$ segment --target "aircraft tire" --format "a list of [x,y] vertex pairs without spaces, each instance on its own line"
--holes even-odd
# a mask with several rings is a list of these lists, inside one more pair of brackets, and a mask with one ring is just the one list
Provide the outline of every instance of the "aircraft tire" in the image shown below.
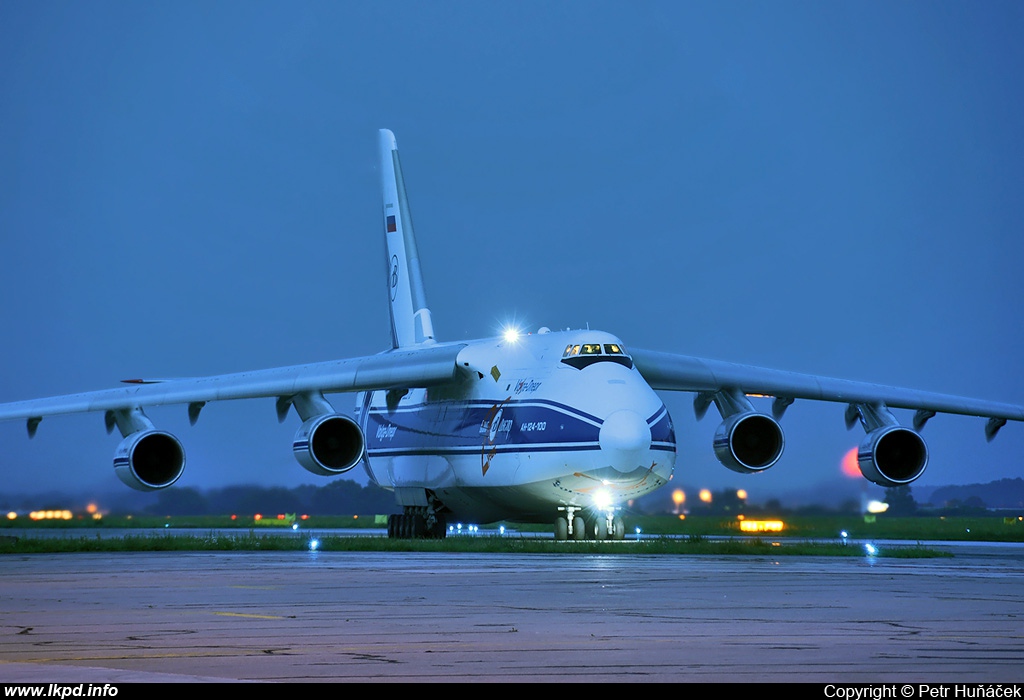
[[573,519],[573,539],[579,541],[586,540],[587,528],[583,518],[578,516]]
[[429,534],[430,537],[436,539],[445,539],[447,534],[447,523],[445,517],[437,516]]
[[625,536],[625,526],[624,521],[620,516],[616,516],[613,520],[612,540],[624,540]]
[[568,520],[564,517],[560,516],[555,519],[554,533],[555,539],[557,541],[566,541],[568,538]]
[[608,528],[607,519],[604,517],[598,517],[596,520],[594,530],[596,540],[600,541],[608,539]]
[[423,515],[413,514],[409,516],[411,522],[410,525],[410,537],[413,539],[424,539],[427,535],[426,521]]

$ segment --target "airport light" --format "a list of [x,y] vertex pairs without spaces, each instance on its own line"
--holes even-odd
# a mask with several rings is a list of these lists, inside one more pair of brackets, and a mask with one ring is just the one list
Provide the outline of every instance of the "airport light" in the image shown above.
[[678,515],[681,508],[685,503],[686,498],[685,493],[682,489],[675,489],[672,493],[672,498],[674,505],[674,513]]
[[71,520],[73,516],[69,510],[47,510],[43,511],[34,511],[29,514],[30,519],[35,520]]
[[712,503],[712,492],[708,489],[701,489],[699,493],[699,498],[701,502],[708,503]]
[[877,514],[886,512],[888,510],[889,504],[876,500],[872,500],[867,503],[867,509],[868,513]]
[[841,461],[840,470],[843,475],[850,478],[858,478],[862,477],[858,461],[858,447],[853,447],[845,453]]
[[740,523],[740,530],[743,532],[781,532],[784,528],[784,522],[780,520],[742,520]]
[[317,551],[320,545],[320,541],[316,538],[311,538],[309,541],[309,551],[313,552]]

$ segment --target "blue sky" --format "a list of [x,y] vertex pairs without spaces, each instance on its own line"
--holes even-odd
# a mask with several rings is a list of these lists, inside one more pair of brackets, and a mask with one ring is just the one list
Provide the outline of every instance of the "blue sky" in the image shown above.
[[[199,376],[374,353],[388,346],[376,129],[391,128],[400,144],[435,330],[445,341],[487,336],[512,316],[529,326],[602,328],[633,346],[1016,403],[1024,402],[1021,261],[1024,205],[1023,6],[1015,2],[148,2],[0,2],[0,402],[97,389],[137,376]],[[270,399],[210,405],[192,428],[182,407],[149,411],[155,422],[183,439],[190,462],[179,484],[204,488],[236,483],[320,484],[293,461],[289,446],[298,421],[278,425]],[[686,394],[666,397],[680,442],[677,478],[683,483],[764,492],[837,481],[840,456],[863,436],[843,428],[843,405],[797,402],[786,415],[787,453],[775,468],[751,480],[720,467],[711,451],[714,415],[697,424]],[[0,492],[121,488],[110,465],[118,437],[104,435],[101,415],[48,418],[30,442],[21,423],[0,423]],[[939,416],[925,428],[932,460],[919,485],[969,483],[1023,475],[1024,426],[1010,423],[991,446],[984,441],[982,419]]]

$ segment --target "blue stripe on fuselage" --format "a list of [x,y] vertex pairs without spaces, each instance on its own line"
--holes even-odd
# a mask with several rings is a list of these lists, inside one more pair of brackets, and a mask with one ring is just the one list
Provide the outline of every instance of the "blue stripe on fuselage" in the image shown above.
[[[365,431],[367,452],[371,456],[430,453],[435,454],[468,454],[484,449],[497,452],[531,452],[597,450],[601,420],[590,414],[554,401],[536,400],[507,400],[501,403],[478,401],[436,402],[398,408],[390,411],[379,406],[369,409]],[[666,409],[662,407],[647,420],[652,432],[652,450],[675,451],[674,431]]]

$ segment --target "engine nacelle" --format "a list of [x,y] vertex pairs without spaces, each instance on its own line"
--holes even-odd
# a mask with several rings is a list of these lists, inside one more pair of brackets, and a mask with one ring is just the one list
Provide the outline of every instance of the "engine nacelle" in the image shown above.
[[873,483],[885,487],[892,487],[907,484],[917,479],[926,468],[928,459],[928,449],[923,439],[916,431],[900,426],[885,426],[868,433],[858,450],[858,463],[863,476]]
[[115,472],[119,479],[131,488],[141,491],[152,491],[165,488],[175,483],[183,473],[185,458],[183,447],[176,437],[166,431],[148,430],[131,433],[119,444],[113,461]]
[[784,449],[784,436],[780,424],[769,416],[751,411],[733,414],[724,420],[716,431],[713,444],[716,456],[723,465],[732,470],[741,473],[755,473],[768,469],[778,461]]
[[333,476],[347,472],[356,466],[363,456],[365,441],[361,430],[356,422],[346,416],[339,414],[325,414],[308,419],[302,424],[296,434],[293,443],[293,451],[296,459],[308,471],[321,476]]

